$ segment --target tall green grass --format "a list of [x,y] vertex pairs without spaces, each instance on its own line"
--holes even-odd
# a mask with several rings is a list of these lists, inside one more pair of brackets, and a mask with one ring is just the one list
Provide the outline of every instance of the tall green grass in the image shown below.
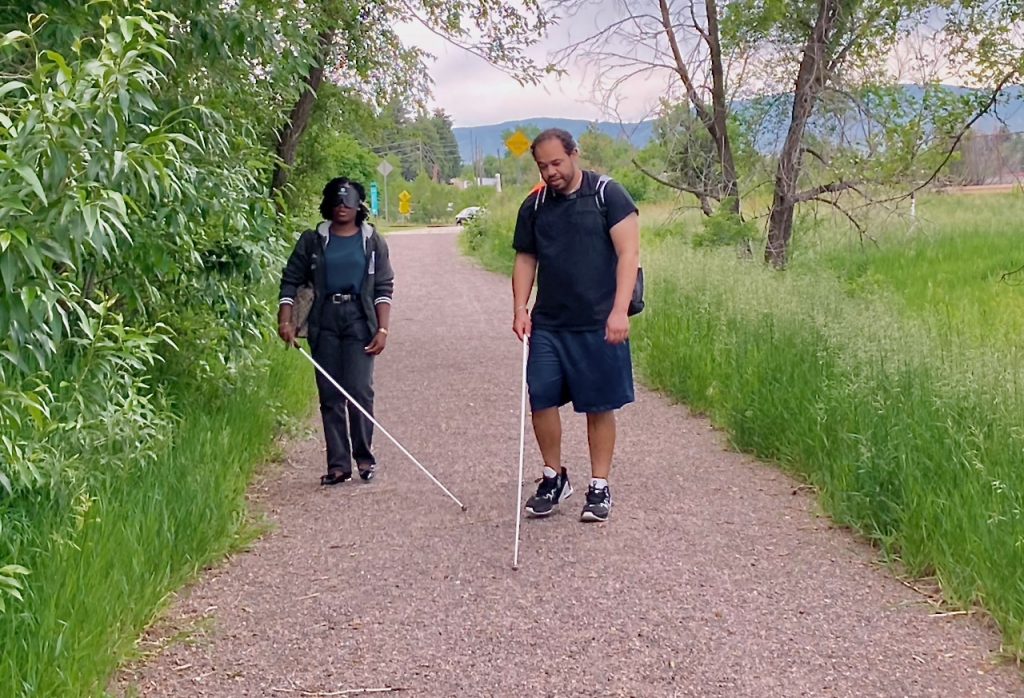
[[[6,514],[23,524],[10,534],[15,546],[12,557],[31,570],[25,600],[0,618],[0,694],[15,696],[102,696],[111,675],[165,599],[205,565],[223,556],[246,532],[245,490],[256,468],[272,454],[272,435],[310,409],[313,384],[308,367],[295,352],[283,352],[277,342],[267,348],[270,363],[216,400],[189,400],[184,395],[179,405],[185,417],[155,460],[141,460],[139,465],[100,481],[87,501],[38,500],[8,503]],[[78,507],[78,524],[75,531],[65,532],[66,507]]]
[[919,317],[930,317],[941,323],[943,331],[957,338],[976,342],[1017,344],[1024,333],[1024,272],[1006,275],[1024,265],[1024,247],[1022,243],[1020,222],[1024,219],[1024,196],[1016,195],[969,197],[930,197],[921,201],[919,218],[914,226],[904,224],[880,231],[877,245],[827,245],[801,262],[815,266],[823,262],[857,292],[887,291],[899,298],[909,312]]
[[[692,220],[658,231],[656,223],[646,230],[643,257],[648,287],[648,309],[634,321],[633,346],[638,370],[645,382],[688,403],[727,430],[736,448],[773,460],[816,487],[824,508],[839,522],[856,528],[914,575],[937,577],[951,604],[983,607],[999,622],[1009,651],[1024,655],[1024,470],[1024,358],[1018,348],[1021,290],[998,282],[998,275],[1024,261],[1015,236],[1024,206],[1019,200],[934,199],[924,201],[914,227],[895,221],[875,227],[878,245],[850,243],[849,233],[829,226],[800,242],[792,269],[782,274],[736,258],[732,250],[696,251],[686,238],[695,226]],[[471,253],[512,256],[503,241],[477,242],[466,247]],[[508,235],[509,221],[489,224],[495,235]]]
[[1024,588],[1016,571],[1024,568],[1024,473],[1019,466],[1024,449],[1024,370],[1017,359],[946,349],[926,323],[915,323],[891,309],[884,298],[850,298],[840,282],[822,275],[786,276],[720,255],[699,254],[678,243],[667,243],[650,266],[650,313],[638,319],[634,349],[640,371],[650,385],[679,397],[727,429],[736,447],[774,460],[819,488],[824,508],[839,522],[855,527],[916,575],[936,575],[950,601],[965,607],[979,602],[998,620],[1010,647],[1024,651]]

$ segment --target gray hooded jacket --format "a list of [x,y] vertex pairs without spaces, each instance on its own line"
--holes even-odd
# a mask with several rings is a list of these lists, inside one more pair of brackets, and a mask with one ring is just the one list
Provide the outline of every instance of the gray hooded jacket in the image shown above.
[[[330,243],[330,221],[322,221],[315,230],[306,230],[300,236],[286,264],[281,277],[279,299],[279,304],[294,304],[300,286],[312,284],[314,298],[308,321],[308,335],[311,348],[316,347],[325,300],[325,284],[324,267],[321,262],[326,245]],[[375,306],[380,303],[392,303],[394,287],[394,272],[390,262],[388,247],[384,239],[371,224],[365,222],[360,226],[366,263],[360,299],[367,318],[371,334],[375,334],[378,329]]]

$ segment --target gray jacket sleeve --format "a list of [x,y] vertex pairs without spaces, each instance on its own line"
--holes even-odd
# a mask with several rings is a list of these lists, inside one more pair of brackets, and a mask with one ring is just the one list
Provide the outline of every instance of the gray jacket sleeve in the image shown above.
[[376,240],[375,251],[375,258],[374,305],[392,302],[394,287],[394,271],[389,258],[389,248],[383,237],[374,231],[374,236]]

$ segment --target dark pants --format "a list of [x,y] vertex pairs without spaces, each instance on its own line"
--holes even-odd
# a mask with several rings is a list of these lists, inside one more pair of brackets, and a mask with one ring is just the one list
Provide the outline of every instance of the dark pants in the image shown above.
[[[367,354],[364,350],[371,340],[368,324],[360,303],[357,301],[325,304],[314,358],[364,409],[373,415],[373,373],[374,357]],[[360,467],[376,464],[371,451],[373,425],[356,407],[348,405],[345,397],[326,379],[317,372],[316,377],[327,450],[327,467],[351,474],[353,458]]]

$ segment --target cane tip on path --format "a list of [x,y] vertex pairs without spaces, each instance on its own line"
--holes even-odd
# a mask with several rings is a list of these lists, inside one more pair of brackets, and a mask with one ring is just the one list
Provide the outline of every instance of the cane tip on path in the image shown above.
[[464,505],[461,506],[461,511],[463,512],[467,512],[468,510],[468,506]]

